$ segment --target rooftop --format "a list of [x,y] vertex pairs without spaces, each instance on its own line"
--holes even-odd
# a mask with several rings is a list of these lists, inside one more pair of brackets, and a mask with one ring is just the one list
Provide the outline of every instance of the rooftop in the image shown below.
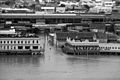
[[31,14],[25,14],[27,13],[21,14],[7,13],[5,14],[0,14],[0,17],[7,18],[105,18],[105,15],[103,14],[70,14],[66,13],[60,14],[46,14],[48,13],[44,14],[33,14],[35,13]]
[[34,34],[23,34],[25,35],[17,34],[0,34],[0,38],[38,38],[40,37]]

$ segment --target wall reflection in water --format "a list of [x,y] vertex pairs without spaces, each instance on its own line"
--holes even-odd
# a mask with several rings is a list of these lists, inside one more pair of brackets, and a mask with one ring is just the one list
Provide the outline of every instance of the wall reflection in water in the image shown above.
[[18,64],[23,65],[25,65],[23,64],[28,65],[40,65],[41,62],[44,62],[44,56],[0,56],[0,65],[3,64],[10,65],[15,64],[20,65]]

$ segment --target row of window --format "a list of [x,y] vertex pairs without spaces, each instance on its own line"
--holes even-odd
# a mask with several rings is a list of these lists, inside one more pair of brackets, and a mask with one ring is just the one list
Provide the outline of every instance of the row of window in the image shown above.
[[24,41],[22,40],[18,41],[20,40],[14,41],[6,41],[2,40],[1,42],[0,40],[0,44],[29,44],[30,43],[35,44],[36,42],[36,44],[40,42],[37,40]]
[[120,47],[100,47],[100,49],[108,50],[113,49],[120,49]]
[[[105,50],[116,49],[120,49],[120,47],[102,47],[92,46],[94,47],[88,46],[75,46],[77,47],[73,47],[75,50]],[[73,46],[69,46],[69,48],[72,48],[72,47]]]
[[[14,49],[12,50],[20,49],[18,50],[23,49],[27,49],[27,50],[31,49],[31,46],[23,46],[25,47],[21,46],[0,46],[0,49],[7,49],[9,50],[12,49],[10,50]],[[38,46],[32,46],[32,49],[38,49]],[[40,46],[40,48],[41,48],[41,47]]]
[[76,50],[99,50],[99,47],[75,47]]

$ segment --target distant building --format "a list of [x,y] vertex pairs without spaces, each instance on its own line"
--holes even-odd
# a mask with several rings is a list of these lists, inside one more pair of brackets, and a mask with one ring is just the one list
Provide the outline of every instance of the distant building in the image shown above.
[[[85,0],[81,0],[83,1],[81,5],[87,5],[90,6],[90,11],[88,12],[96,13],[103,12],[107,13],[111,13],[112,11],[112,9],[115,5],[115,1],[109,0],[98,0],[92,1],[94,0],[88,0],[88,2]],[[87,4],[85,4],[85,3],[86,3]],[[92,6],[92,7],[91,8],[91,6]]]
[[55,7],[41,7],[41,10],[47,13],[54,13],[55,11]]
[[65,11],[65,7],[56,7],[56,12],[64,13]]
[[49,3],[50,2],[52,2],[52,0],[44,0]]
[[103,0],[103,3],[105,7],[111,7],[115,6],[115,1],[109,0]]
[[95,1],[89,0],[80,0],[79,4],[80,2],[80,5],[86,5],[91,6],[95,6]]
[[9,0],[1,0],[0,0],[0,4],[4,4],[7,3],[5,2]]
[[67,2],[62,1],[61,0],[59,5],[63,5],[62,4],[66,6],[72,6],[73,5],[78,6],[79,4],[79,2],[66,1]]

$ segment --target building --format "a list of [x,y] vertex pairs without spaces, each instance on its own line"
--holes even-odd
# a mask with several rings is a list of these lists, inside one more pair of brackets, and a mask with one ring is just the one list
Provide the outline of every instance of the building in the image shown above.
[[38,54],[36,55],[42,54],[44,50],[43,51],[44,45],[44,40],[43,40],[39,37],[33,34],[30,34],[22,35],[18,33],[15,33],[15,31],[9,30],[1,30],[0,33],[0,54],[13,54],[20,55],[18,54],[27,55],[31,55],[32,53],[32,55],[36,54],[34,55]]
[[106,7],[114,7],[115,5],[115,1],[111,0],[103,0],[103,5]]
[[41,7],[41,10],[47,13],[54,13],[55,11],[55,7]]

